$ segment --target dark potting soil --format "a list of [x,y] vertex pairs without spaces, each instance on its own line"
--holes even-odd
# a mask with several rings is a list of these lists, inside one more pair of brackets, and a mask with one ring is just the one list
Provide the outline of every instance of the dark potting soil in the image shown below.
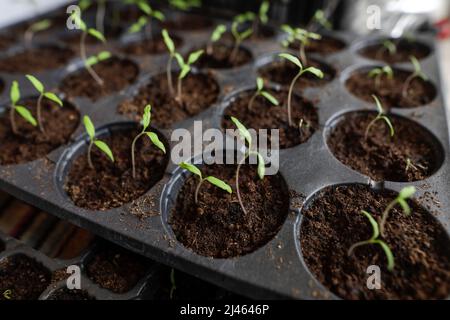
[[[308,267],[318,280],[337,295],[345,299],[444,299],[450,294],[450,242],[444,229],[430,213],[413,201],[409,201],[412,211],[409,216],[405,215],[397,205],[390,213],[385,226],[385,235],[383,239],[391,249],[394,256],[395,266],[393,272],[387,271],[387,261],[384,251],[377,245],[358,246],[350,257],[347,250],[355,243],[369,239],[373,233],[368,219],[360,212],[365,209],[376,219],[381,219],[381,214],[388,204],[396,197],[395,193],[387,190],[376,192],[363,185],[351,185],[349,186],[328,187],[321,191],[304,210],[300,233],[300,239],[303,257]],[[381,290],[371,290],[367,288],[367,268],[373,264],[381,268]]]
[[[322,38],[319,40],[311,40],[309,44],[305,48],[306,53],[316,53],[324,55],[332,54],[343,50],[346,46],[345,42],[339,39],[329,36],[322,35]],[[295,42],[291,44],[288,47],[295,50],[299,50],[300,47],[299,42]]]
[[[9,110],[4,112],[0,118],[0,145],[2,146],[0,154],[0,165],[6,165],[23,163],[36,160],[44,157],[52,151],[69,142],[71,136],[79,124],[79,113],[74,106],[63,100],[64,106],[60,107],[54,103],[44,98],[42,101],[42,118],[44,133],[41,132],[38,127],[33,126],[27,122],[16,112],[14,117],[18,130],[18,134],[13,134],[9,114]],[[36,119],[36,114],[37,98],[23,99],[19,104],[28,108]]]
[[54,46],[42,46],[39,47],[23,51],[6,57],[0,60],[0,71],[10,73],[31,73],[54,69],[66,65],[74,55],[74,53],[71,49]]
[[47,300],[51,300],[70,301],[93,300],[97,300],[96,299],[90,296],[87,291],[75,289],[71,290],[67,288],[60,288],[52,293],[52,294],[48,296]]
[[[289,148],[307,141],[312,135],[318,127],[318,114],[313,104],[307,100],[296,94],[292,94],[292,118],[293,126],[289,126],[287,106],[288,94],[288,90],[274,91],[268,91],[279,101],[279,105],[275,106],[263,97],[259,96],[255,99],[251,110],[249,110],[249,102],[255,91],[246,91],[234,100],[225,111],[222,121],[222,126],[227,129],[236,129],[230,118],[232,116],[240,120],[247,128],[260,129],[279,129],[280,148]],[[303,125],[299,129],[299,123],[303,118]]]
[[206,48],[202,48],[205,52],[195,64],[196,67],[200,68],[223,69],[228,69],[241,66],[245,64],[250,62],[253,58],[251,53],[247,50],[241,47],[238,50],[235,59],[231,60],[230,61],[230,57],[233,51],[233,47],[222,43],[212,45],[211,55],[208,53]]
[[[263,67],[259,71],[260,75],[265,79],[284,86],[289,86],[294,78],[298,73],[298,67],[291,62],[281,61],[275,61]],[[334,79],[336,75],[336,70],[326,64],[310,58],[308,61],[308,66],[319,68],[324,73],[324,77],[321,79],[309,73],[306,73],[300,77],[296,83],[297,88],[322,86]]]
[[7,300],[4,293],[12,299],[10,300],[37,300],[42,292],[45,290],[50,283],[51,274],[42,264],[24,255],[13,255],[15,256],[8,257],[0,261],[0,300]]
[[[376,112],[353,112],[345,114],[328,132],[327,143],[331,151],[337,159],[346,165],[376,181],[390,181],[403,182],[423,180],[435,172],[441,164],[442,152],[438,149],[438,143],[430,133],[409,119],[391,115],[389,117],[396,133],[391,138],[387,124],[383,121],[378,121],[370,128],[367,140],[365,140],[365,132],[368,125],[376,116]],[[410,159],[412,166],[407,170],[407,159]]]
[[[121,47],[120,50],[126,54],[136,55],[139,56],[143,55],[160,54],[167,52],[167,48],[161,35],[154,35],[152,39],[149,38],[147,39],[136,41],[131,41],[127,44]],[[182,46],[183,42],[182,38],[171,34],[171,38],[174,42],[176,49]]]
[[285,181],[279,174],[267,176],[261,181],[257,175],[256,166],[243,165],[240,171],[239,182],[240,192],[247,214],[245,215],[238,202],[235,186],[236,165],[211,165],[201,168],[204,176],[212,175],[228,183],[233,188],[233,193],[229,194],[207,182],[203,183],[199,192],[198,204],[195,204],[194,195],[198,182],[198,178],[193,176],[188,177],[177,196],[176,203],[170,215],[169,222],[178,240],[185,246],[200,255],[218,258],[228,258],[247,254],[254,251],[268,242],[278,233],[287,216],[289,209],[289,194]]
[[118,247],[103,247],[102,250],[97,253],[88,264],[86,270],[87,275],[90,279],[104,288],[116,293],[122,294],[131,290],[145,274],[147,270],[148,263],[146,259],[122,249]]
[[5,86],[4,82],[0,77],[0,95],[3,91]]
[[8,49],[13,43],[14,45],[15,40],[14,36],[9,34],[1,34],[0,37],[0,50],[3,50],[1,51]]
[[85,68],[81,70],[69,75],[62,81],[61,90],[71,97],[87,97],[94,101],[107,95],[118,92],[134,82],[138,76],[139,70],[138,66],[131,61],[130,60],[114,57],[101,62],[93,66],[94,71],[97,73],[104,82],[104,85],[99,85],[91,76]]
[[[117,107],[120,114],[126,114],[134,119],[139,120],[147,104],[151,102],[152,108],[152,123],[157,126],[165,128],[169,127],[175,123],[196,115],[208,108],[217,101],[220,90],[219,85],[211,75],[206,73],[191,73],[184,79],[182,83],[183,101],[180,103],[170,94],[167,81],[166,72],[153,77],[147,85],[141,88],[134,98],[124,102]],[[173,73],[172,77],[175,89],[176,87],[177,74]]]
[[169,34],[171,30],[180,31],[196,31],[213,27],[214,23],[211,19],[199,15],[189,14],[177,14],[174,18],[170,20],[166,20],[166,21],[162,23],[163,28],[169,29]]
[[395,53],[392,54],[380,43],[369,45],[359,50],[359,54],[369,59],[383,61],[390,64],[402,62],[409,62],[411,56],[413,56],[420,60],[428,56],[431,52],[429,47],[421,43],[414,41],[405,40],[405,39],[399,41],[390,39],[396,44],[397,49]]
[[[119,207],[138,198],[158,182],[163,176],[169,158],[149,141],[147,136],[141,137],[136,144],[135,156],[136,160],[136,179],[132,178],[131,151],[132,140],[141,132],[137,130],[114,130],[112,135],[101,139],[106,142],[111,149],[115,158],[114,163],[95,147],[92,150],[92,160],[94,169],[89,167],[86,153],[81,154],[73,161],[65,182],[65,189],[76,206],[93,210],[106,210]],[[158,134],[159,138],[164,142],[162,134]],[[165,143],[167,152],[169,152],[169,146]]]
[[408,87],[406,97],[404,97],[402,92],[407,79],[411,74],[411,72],[394,69],[394,76],[391,80],[384,76],[380,79],[378,86],[375,79],[368,76],[370,69],[365,68],[355,72],[347,79],[345,84],[347,89],[354,95],[359,98],[369,102],[374,102],[372,95],[376,95],[380,100],[385,108],[390,108],[394,107],[401,108],[412,108],[425,105],[433,101],[437,94],[435,86],[431,82],[418,78],[414,78]]

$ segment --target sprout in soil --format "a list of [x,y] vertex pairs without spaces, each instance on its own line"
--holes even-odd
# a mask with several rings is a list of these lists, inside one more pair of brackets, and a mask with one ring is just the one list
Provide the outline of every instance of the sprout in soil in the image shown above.
[[54,102],[59,106],[61,107],[63,106],[63,102],[61,101],[57,95],[51,92],[45,91],[45,88],[41,81],[40,81],[35,77],[32,75],[27,74],[29,75],[26,75],[27,78],[38,92],[39,92],[39,97],[37,103],[37,120],[39,127],[40,131],[44,133],[45,131],[43,126],[41,112],[42,106],[42,102],[43,98],[46,98]]
[[234,123],[238,130],[239,134],[244,141],[244,143],[247,142],[247,149],[243,157],[238,164],[236,172],[235,184],[236,186],[236,192],[240,206],[245,216],[247,212],[242,201],[239,189],[239,174],[242,164],[244,164],[247,158],[252,155],[257,155],[257,171],[258,175],[261,180],[265,177],[265,163],[264,159],[260,153],[255,150],[253,150],[252,137],[250,133],[247,129],[237,118],[231,117],[231,121]]
[[112,152],[108,145],[104,142],[95,138],[96,133],[95,128],[90,118],[86,115],[85,115],[83,119],[83,122],[87,133],[89,137],[89,145],[87,154],[88,164],[91,169],[95,169],[94,168],[91,155],[92,151],[92,148],[94,145],[101,151],[113,162],[114,162],[114,157]]
[[183,11],[187,11],[193,8],[200,8],[202,4],[201,1],[202,0],[169,0],[169,4],[176,9]]
[[310,123],[306,121],[302,118],[301,118],[298,125],[299,129],[299,133],[301,137],[302,133],[302,129],[303,127],[308,128],[310,127]]
[[258,13],[258,14],[253,16],[253,21],[252,25],[253,33],[252,32],[254,38],[255,37],[260,34],[260,27],[261,25],[265,25],[267,24],[269,19],[268,16],[268,12],[270,8],[270,2],[267,0],[263,0],[259,8]]
[[384,41],[383,42],[381,48],[377,51],[376,56],[377,60],[380,60],[382,54],[386,51],[392,56],[392,55],[396,54],[397,50],[397,46],[395,42],[388,39]]
[[253,32],[252,28],[247,29],[241,32],[240,29],[241,24],[252,20],[255,14],[251,12],[247,12],[247,13],[236,16],[233,21],[231,28],[231,32],[234,38],[234,46],[229,58],[231,62],[234,62],[237,57],[241,43],[250,36]]
[[220,40],[220,39],[227,29],[225,25],[221,24],[217,26],[212,33],[206,49],[208,55],[212,55],[213,51],[213,44]]
[[169,295],[170,300],[174,299],[173,298],[173,295],[176,289],[175,274],[175,269],[172,268],[170,273],[170,277],[171,287]]
[[397,197],[391,202],[389,203],[383,212],[379,226],[380,226],[380,232],[383,237],[384,235],[384,227],[388,217],[389,213],[397,204],[400,205],[405,215],[409,215],[411,212],[411,210],[406,200],[412,197],[416,191],[416,188],[413,186],[407,186],[409,187],[404,187],[399,193]]
[[265,98],[274,105],[279,105],[279,101],[272,95],[268,92],[264,90],[264,82],[262,78],[258,77],[256,81],[257,89],[256,91],[251,98],[248,105],[248,109],[252,111],[253,104],[256,98],[260,96],[264,97]]
[[383,250],[386,256],[387,260],[387,269],[391,272],[394,268],[394,257],[391,250],[387,244],[383,240],[379,239],[380,234],[380,230],[378,224],[369,212],[362,210],[361,213],[365,215],[369,221],[372,227],[372,236],[370,239],[356,243],[351,246],[348,251],[348,255],[351,256],[355,248],[366,245],[372,244],[376,244],[380,246]]
[[385,112],[381,103],[377,96],[373,95],[372,96],[375,101],[378,111],[378,113],[376,117],[369,123],[365,131],[365,140],[367,140],[371,128],[377,121],[381,120],[385,122],[388,126],[390,130],[390,137],[394,136],[395,132],[392,123],[385,113]]
[[393,69],[389,66],[387,65],[381,68],[379,67],[373,69],[369,71],[368,75],[370,78],[374,78],[376,88],[379,88],[383,75],[386,75],[387,79],[392,80],[394,75]]
[[426,76],[422,70],[420,63],[417,58],[413,57],[415,56],[410,56],[411,63],[413,64],[414,68],[414,72],[409,75],[407,79],[405,81],[403,86],[402,93],[403,98],[407,98],[408,92],[408,88],[409,88],[412,81],[416,78],[420,78],[425,81],[428,81],[428,77]]
[[169,57],[166,68],[167,80],[169,91],[172,96],[174,96],[175,92],[173,85],[172,78],[172,74],[171,70],[172,62],[176,54],[175,47],[175,45],[173,41],[170,37],[166,29],[163,29],[162,32],[163,39],[167,48],[169,51]]
[[104,35],[99,31],[93,28],[88,28],[77,12],[75,11],[72,15],[75,22],[82,31],[82,34],[80,40],[80,54],[86,68],[89,73],[100,86],[102,86],[104,82],[100,77],[91,67],[88,63],[87,58],[85,41],[88,34],[94,37],[104,43],[106,42]]
[[[106,0],[99,0],[97,1],[96,22],[96,29],[100,31],[103,35],[104,33],[104,27],[105,9],[105,4]],[[90,0],[80,0],[78,4],[78,5],[81,10],[81,11],[85,11],[87,9],[92,5],[92,1]]]
[[10,97],[11,101],[10,112],[10,119],[12,131],[14,134],[18,134],[17,126],[15,120],[15,111],[28,122],[33,126],[37,126],[37,122],[31,113],[26,107],[18,105],[17,104],[20,99],[20,91],[19,86],[17,81],[13,81],[10,90]]
[[134,179],[136,178],[135,155],[135,145],[139,138],[145,135],[147,135],[152,143],[164,153],[166,153],[165,146],[160,140],[157,134],[153,132],[147,130],[150,124],[151,120],[151,105],[148,104],[144,109],[144,113],[142,119],[142,130],[134,139],[132,143],[131,153],[132,163],[132,175]]
[[191,70],[191,66],[198,60],[203,53],[205,51],[201,50],[199,50],[189,54],[187,61],[185,61],[183,57],[179,53],[175,53],[175,57],[178,63],[180,68],[180,72],[178,76],[177,87],[177,93],[176,100],[180,103],[182,103],[183,99],[182,98],[182,81],[188,74]]
[[419,168],[423,170],[427,170],[427,168],[426,167],[422,165],[417,163],[413,163],[411,159],[409,158],[407,158],[406,161],[405,172],[407,172],[411,170],[411,169],[415,171],[419,171]]
[[290,85],[288,96],[288,102],[287,106],[288,114],[288,121],[290,126],[293,126],[293,123],[291,115],[291,103],[294,86],[297,81],[302,75],[306,73],[310,73],[319,78],[322,79],[324,75],[322,71],[314,67],[303,68],[302,64],[298,58],[290,54],[284,53],[282,53],[278,56],[289,61],[293,63],[299,68],[299,72],[298,73],[293,79]]
[[203,183],[203,182],[207,181],[213,185],[231,194],[232,190],[230,186],[225,182],[213,176],[203,177],[201,171],[195,165],[184,162],[182,162],[178,165],[182,168],[187,170],[198,177],[199,181],[196,188],[194,196],[195,202],[195,204],[198,204],[198,195],[200,188]]
[[320,40],[322,35],[312,32],[310,32],[304,29],[298,28],[293,28],[288,25],[282,25],[281,29],[287,34],[287,38],[281,42],[284,47],[288,47],[291,44],[297,41],[299,42],[299,50],[298,54],[301,62],[306,65],[308,64],[305,49],[310,43],[311,40]]
[[10,289],[8,289],[4,291],[2,295],[3,295],[3,297],[7,300],[11,300],[12,290]]
[[33,38],[36,33],[39,32],[46,30],[51,27],[52,23],[50,19],[45,19],[34,23],[29,26],[26,30],[24,34],[24,40],[26,45],[29,46],[31,45],[32,41]]
[[314,15],[312,20],[313,22],[317,22],[319,25],[328,30],[331,30],[333,27],[332,23],[328,20],[323,10],[317,10]]
[[150,5],[142,1],[138,1],[137,5],[141,11],[145,14],[139,18],[137,22],[133,23],[128,30],[129,33],[136,33],[140,31],[145,27],[145,35],[148,39],[152,39],[152,18],[160,21],[164,21],[165,17],[163,13],[157,10],[153,10]]

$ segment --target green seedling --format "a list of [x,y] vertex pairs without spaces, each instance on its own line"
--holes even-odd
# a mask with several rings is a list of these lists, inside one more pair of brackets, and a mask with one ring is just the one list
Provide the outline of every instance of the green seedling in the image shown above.
[[180,167],[187,170],[198,177],[199,181],[196,188],[194,196],[195,202],[195,204],[198,204],[198,196],[200,188],[205,181],[206,181],[215,186],[231,194],[232,190],[230,186],[225,182],[213,176],[211,176],[203,177],[203,176],[200,170],[195,165],[184,162],[183,162],[179,164]]
[[201,0],[169,0],[169,4],[176,9],[183,11],[187,11],[193,8],[200,8],[202,4]]
[[380,86],[383,75],[386,75],[387,79],[392,80],[394,75],[393,69],[389,66],[385,66],[381,68],[379,67],[373,69],[369,71],[368,75],[370,78],[374,78],[376,88],[379,88]]
[[378,113],[376,117],[369,123],[365,131],[365,140],[367,140],[370,130],[374,124],[378,121],[383,121],[388,125],[390,132],[390,137],[394,136],[395,132],[394,128],[391,121],[386,114],[380,101],[377,96],[373,95],[372,96],[375,101],[377,107]]
[[382,236],[384,236],[384,232],[385,226],[388,216],[390,212],[396,205],[400,205],[405,215],[410,215],[411,211],[411,210],[407,202],[407,199],[411,198],[414,194],[416,192],[416,188],[413,186],[409,186],[404,188],[399,192],[399,193],[397,197],[391,202],[388,205],[383,212],[379,226],[380,226],[380,232]]
[[379,60],[381,59],[383,53],[387,51],[391,56],[397,53],[397,46],[395,42],[391,40],[387,39],[382,42],[382,44],[381,48],[377,51],[376,55],[376,59]]
[[170,277],[171,287],[169,295],[170,300],[174,299],[173,298],[173,295],[177,287],[176,288],[175,275],[175,269],[172,268],[170,273]]
[[270,8],[270,2],[267,0],[263,0],[259,8],[258,13],[258,14],[253,16],[252,29],[253,30],[252,34],[253,36],[257,36],[259,34],[260,30],[260,25],[266,25],[268,22],[269,18],[268,16],[268,12]]
[[[106,6],[106,0],[99,0],[95,3],[97,3],[96,20],[96,29],[103,34],[104,34],[104,22]],[[80,0],[78,4],[79,7],[81,11],[84,11],[91,7],[93,3],[91,0]]]
[[159,149],[165,154],[166,150],[164,144],[160,140],[157,134],[148,130],[147,130],[150,124],[151,120],[151,106],[149,103],[144,109],[144,113],[142,119],[142,129],[140,133],[135,137],[132,143],[131,153],[132,163],[132,174],[134,179],[136,178],[135,155],[135,147],[136,143],[141,137],[145,135],[149,137],[150,141]]
[[254,18],[254,13],[248,11],[247,13],[236,16],[232,23],[231,32],[234,38],[234,46],[229,58],[232,63],[236,59],[239,51],[240,46],[244,40],[251,36],[253,32],[252,28],[247,29],[241,32],[239,29],[240,26],[247,21],[252,21]]
[[301,118],[298,125],[300,137],[303,133],[302,132],[302,130],[303,127],[306,128],[306,129],[310,127],[310,124],[302,118],[302,120]]
[[323,10],[317,10],[314,15],[313,18],[313,22],[316,22],[324,28],[328,30],[331,30],[333,27],[332,23],[327,19]]
[[298,73],[293,79],[290,85],[288,96],[288,102],[287,106],[288,114],[288,122],[290,126],[293,126],[292,116],[291,115],[291,103],[293,90],[296,82],[302,75],[306,73],[310,73],[319,78],[322,79],[324,75],[322,71],[314,67],[310,67],[304,68],[300,60],[296,57],[290,54],[286,53],[282,53],[278,56],[289,61],[296,65],[299,69]]
[[111,53],[107,51],[102,51],[97,54],[89,57],[86,61],[86,65],[90,67],[94,66],[95,65],[112,57]]
[[114,162],[114,157],[112,152],[108,145],[104,142],[96,138],[96,131],[94,126],[90,118],[86,115],[83,118],[83,122],[87,133],[89,137],[89,145],[87,154],[88,164],[91,169],[94,169],[94,165],[93,165],[91,153],[92,153],[92,149],[94,145],[101,151],[113,162]]
[[86,45],[85,43],[87,35],[90,35],[102,42],[105,43],[106,39],[102,33],[96,29],[92,28],[88,28],[86,24],[75,11],[72,15],[75,22],[82,31],[82,34],[80,38],[80,54],[86,68],[88,72],[100,86],[103,86],[104,82],[97,73],[96,73],[88,62],[86,51]]
[[348,256],[351,256],[353,252],[356,248],[361,246],[373,244],[378,245],[382,248],[386,256],[387,260],[387,269],[391,272],[394,268],[394,257],[390,248],[383,240],[379,239],[380,234],[380,230],[378,224],[369,212],[362,210],[361,212],[369,221],[372,227],[372,236],[370,239],[356,243],[351,246],[348,251]]
[[25,107],[17,104],[20,99],[20,91],[19,86],[17,81],[13,81],[10,90],[10,100],[11,98],[10,115],[11,129],[14,134],[18,134],[17,125],[15,121],[15,111],[23,118],[33,126],[37,126],[37,122],[29,110]]
[[167,80],[169,91],[172,96],[174,96],[175,92],[173,85],[172,78],[172,73],[171,69],[172,65],[172,62],[175,57],[176,53],[174,41],[170,38],[169,34],[166,29],[163,29],[162,32],[163,39],[167,48],[169,52],[169,57],[166,68]]
[[31,75],[27,74],[26,77],[31,83],[37,91],[38,91],[39,95],[37,103],[37,120],[40,131],[44,133],[45,132],[42,121],[41,108],[42,110],[42,100],[45,98],[56,103],[58,106],[62,107],[63,103],[56,94],[53,93],[45,90],[45,88],[41,81],[40,81],[35,77]]
[[258,151],[254,150],[253,151],[254,147],[252,141],[252,137],[250,133],[246,127],[237,119],[235,117],[231,117],[231,120],[237,128],[240,136],[247,144],[247,148],[245,153],[243,157],[238,164],[236,171],[235,184],[236,188],[236,192],[240,206],[244,214],[247,215],[247,212],[241,198],[239,187],[239,174],[241,166],[245,163],[246,159],[252,155],[255,155],[257,158],[257,171],[258,175],[261,180],[265,177],[265,163],[264,159]]
[[12,290],[10,289],[8,289],[3,292],[3,297],[7,300],[11,300],[12,296]]
[[423,170],[427,170],[428,169],[424,166],[418,163],[414,164],[410,158],[407,158],[406,161],[405,172],[407,172],[411,170],[411,169],[415,171],[419,171],[419,168]]
[[180,104],[183,100],[182,93],[182,81],[188,74],[191,70],[191,66],[200,58],[204,51],[203,50],[199,50],[189,54],[187,61],[185,61],[183,57],[179,53],[175,53],[175,57],[178,63],[180,68],[180,72],[178,76],[177,87],[177,94],[176,99]]
[[148,39],[152,39],[152,18],[160,21],[164,21],[165,17],[163,13],[157,10],[155,10],[149,5],[146,2],[140,1],[136,4],[140,10],[145,14],[139,18],[137,22],[133,23],[128,30],[129,33],[136,33],[140,31],[145,28],[145,34]]
[[264,97],[266,99],[274,105],[279,105],[279,101],[272,95],[268,92],[264,90],[264,82],[262,78],[258,77],[256,81],[257,90],[256,91],[251,98],[248,105],[248,110],[252,110],[253,105],[256,98],[260,96]]
[[408,77],[403,84],[402,93],[403,98],[407,98],[408,92],[408,88],[409,88],[412,81],[416,78],[420,78],[425,81],[428,81],[428,78],[422,70],[420,63],[417,58],[413,57],[415,56],[410,56],[411,63],[413,64],[414,68],[414,72],[412,73]]
[[226,31],[227,29],[225,25],[221,24],[217,26],[212,33],[206,49],[208,55],[211,55],[213,52],[213,44],[220,40],[222,36]]
[[52,23],[50,19],[45,19],[36,22],[30,25],[26,30],[24,34],[24,40],[26,45],[29,46],[31,45],[34,35],[38,32],[44,31],[51,27]]
[[306,47],[310,44],[310,41],[315,40],[320,40],[322,35],[312,32],[310,32],[304,29],[298,28],[293,28],[288,25],[282,25],[281,29],[287,34],[287,38],[282,41],[282,46],[287,47],[295,42],[299,42],[299,48],[298,55],[301,62],[305,65],[307,65]]

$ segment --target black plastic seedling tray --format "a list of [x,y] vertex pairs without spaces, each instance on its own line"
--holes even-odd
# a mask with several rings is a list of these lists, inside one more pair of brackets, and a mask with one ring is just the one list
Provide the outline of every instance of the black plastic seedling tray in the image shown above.
[[[345,112],[357,110],[375,110],[374,104],[365,102],[351,95],[346,89],[344,83],[351,70],[360,67],[380,64],[357,55],[357,49],[372,40],[346,33],[332,32],[332,36],[342,39],[348,45],[342,51],[326,56],[315,56],[338,70],[334,80],[321,87],[307,88],[302,93],[307,99],[316,103],[320,127],[307,142],[292,148],[280,151],[280,172],[290,189],[305,197],[290,198],[291,210],[278,234],[264,246],[247,255],[226,259],[216,259],[195,254],[178,242],[168,222],[168,217],[186,173],[172,163],[168,165],[163,179],[133,204],[102,212],[95,212],[79,208],[74,205],[63,189],[64,178],[71,160],[86,148],[84,130],[81,123],[73,135],[73,142],[50,153],[47,158],[24,164],[0,166],[0,188],[23,200],[131,250],[241,294],[256,298],[293,298],[297,299],[338,298],[317,281],[304,263],[299,238],[299,228],[302,218],[301,207],[319,190],[329,185],[358,183],[380,187],[383,183],[373,184],[369,178],[345,166],[335,158],[328,148],[326,142],[327,129],[334,123],[334,119]],[[396,191],[407,185],[414,185],[418,188],[417,199],[430,191],[437,192],[441,206],[431,203],[427,209],[431,212],[444,212],[436,217],[443,224],[446,231],[450,234],[450,198],[448,194],[450,177],[448,132],[438,60],[432,35],[419,35],[415,38],[430,47],[432,53],[421,61],[423,69],[437,88],[437,96],[430,104],[411,109],[391,109],[394,114],[411,119],[431,132],[442,148],[442,163],[435,173],[425,180],[409,183],[384,182],[384,187]],[[192,131],[194,120],[203,120],[203,128],[221,128],[221,118],[228,101],[238,92],[254,86],[258,68],[275,59],[278,53],[285,51],[280,45],[280,34],[271,39],[245,42],[243,46],[253,54],[253,61],[241,67],[229,70],[211,70],[220,87],[220,95],[216,103],[200,114],[175,125],[170,129],[158,129],[169,142],[171,129],[186,128]],[[123,101],[131,98],[151,77],[164,71],[167,55],[163,54],[150,57],[126,57],[140,66],[138,81],[122,91],[94,102],[84,98],[76,98],[71,100],[81,113],[89,115],[97,127],[100,135],[107,134],[109,128],[129,123],[129,117],[117,114],[117,106]],[[184,54],[205,44],[213,28],[194,32],[175,32],[185,40],[181,50]],[[48,87],[57,88],[64,76],[79,67],[80,61],[74,58],[68,66],[38,75]],[[20,80],[23,96],[35,94],[22,75],[0,74],[6,85],[14,79]],[[147,203],[149,212],[157,213],[141,219],[132,214],[130,209],[137,203]],[[8,102],[8,93],[5,89],[1,97],[3,106]],[[124,56],[113,48],[125,40],[110,43],[112,52]],[[395,64],[396,67],[412,70],[411,64]]]

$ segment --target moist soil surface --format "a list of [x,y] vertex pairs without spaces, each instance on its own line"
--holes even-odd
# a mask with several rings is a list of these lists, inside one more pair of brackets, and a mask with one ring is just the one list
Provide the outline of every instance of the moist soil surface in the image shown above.
[[102,287],[116,293],[121,294],[130,291],[146,273],[148,267],[148,263],[144,258],[117,247],[106,247],[96,254],[88,264],[86,268],[87,276],[93,281]]
[[[267,80],[285,86],[289,86],[294,78],[298,73],[299,70],[297,66],[290,62],[282,61],[275,61],[261,68],[259,72],[262,77]],[[326,64],[313,59],[308,59],[308,67],[310,66],[318,68],[324,73],[324,77],[320,79],[310,73],[306,73],[300,77],[296,83],[296,88],[313,87],[322,86],[333,80],[336,75],[336,70]]]
[[135,81],[139,72],[139,67],[129,60],[115,57],[101,62],[93,66],[93,70],[97,73],[104,82],[103,85],[99,85],[91,76],[85,68],[70,75],[63,79],[61,86],[61,90],[71,97],[87,97],[94,101],[107,95],[117,93]]
[[[306,53],[316,53],[326,55],[332,54],[343,50],[346,46],[345,42],[344,42],[339,39],[333,37],[322,35],[322,38],[318,40],[310,40],[310,42],[305,48]],[[300,46],[299,42],[295,42],[291,44],[288,47],[295,50],[299,50]]]
[[231,61],[230,57],[233,51],[233,47],[222,43],[212,45],[212,52],[209,54],[207,48],[203,48],[204,53],[195,64],[196,67],[201,68],[224,69],[228,69],[238,67],[248,63],[253,59],[252,54],[244,48],[240,47],[237,52],[235,58]]
[[240,169],[239,184],[240,192],[247,214],[246,216],[239,205],[235,187],[236,165],[212,165],[201,168],[205,177],[211,175],[223,180],[232,187],[234,193],[230,194],[206,182],[203,183],[199,191],[198,204],[195,204],[194,194],[198,183],[198,177],[189,176],[178,194],[175,206],[172,211],[169,221],[178,241],[188,248],[200,255],[218,258],[226,258],[244,255],[254,251],[268,242],[278,233],[287,216],[289,208],[289,194],[285,183],[281,175],[266,176],[262,181],[257,175],[256,166],[244,165]]
[[74,55],[74,51],[67,48],[62,48],[55,46],[42,46],[13,54],[0,60],[0,72],[15,73],[30,73],[39,72],[51,69],[55,69],[67,64]]
[[[184,79],[182,83],[183,101],[179,102],[175,98],[169,91],[166,74],[162,73],[152,78],[148,84],[141,88],[133,99],[126,101],[119,105],[118,110],[119,114],[126,114],[139,121],[146,105],[151,101],[152,107],[152,123],[157,126],[167,128],[176,123],[198,114],[209,107],[216,102],[220,91],[219,85],[210,74],[202,73],[191,73]],[[173,73],[172,78],[176,90],[176,84],[177,74]]]
[[372,95],[376,95],[380,100],[385,108],[390,108],[394,107],[401,108],[412,108],[425,105],[433,101],[437,94],[435,86],[430,82],[417,77],[412,80],[408,86],[406,97],[403,96],[403,91],[404,85],[411,72],[394,69],[394,78],[388,79],[384,74],[380,79],[377,85],[375,79],[368,76],[370,69],[365,69],[354,72],[346,81],[345,86],[352,94],[361,99],[370,102],[374,102]]
[[214,23],[211,19],[199,15],[185,14],[179,14],[172,19],[166,21],[162,23],[163,28],[167,28],[170,34],[170,30],[181,31],[196,31],[213,27]]
[[[369,220],[360,212],[365,209],[376,219],[381,219],[381,213],[396,196],[395,192],[387,191],[376,192],[363,185],[353,185],[349,186],[327,187],[318,194],[303,212],[300,234],[300,239],[303,257],[308,267],[318,280],[334,293],[344,299],[444,299],[450,294],[450,242],[445,231],[433,216],[415,202],[409,201],[412,211],[408,217],[397,206],[390,212],[385,227],[385,237],[381,237],[390,248],[394,256],[395,265],[393,272],[387,271],[387,260],[384,252],[380,246],[371,244],[355,248],[352,255],[348,257],[348,250],[355,243],[369,239],[373,235]],[[367,288],[368,275],[366,271],[370,265],[378,265],[381,270],[381,290],[371,290]]]
[[[162,54],[167,52],[167,48],[161,35],[154,35],[152,39],[149,38],[137,41],[131,41],[127,44],[121,47],[120,50],[126,54],[137,55],[137,56],[157,54]],[[180,48],[183,44],[183,40],[179,37],[171,34],[171,38],[174,43],[176,48]]]
[[[385,181],[408,182],[422,180],[428,177],[436,171],[441,164],[442,152],[437,149],[438,143],[431,134],[419,125],[408,119],[395,116],[389,116],[395,131],[395,136],[391,137],[387,124],[382,120],[377,121],[370,129],[366,141],[365,132],[369,124],[376,116],[376,112],[353,112],[347,114],[330,129],[327,140],[328,147],[337,159],[346,165],[376,181]],[[410,159],[411,163],[407,171],[407,159]]]
[[430,54],[431,50],[425,45],[418,42],[405,40],[398,41],[390,39],[396,44],[397,49],[395,53],[391,53],[380,43],[369,45],[359,50],[360,55],[369,59],[383,61],[389,64],[397,63],[402,62],[409,62],[411,56],[413,56],[420,60],[426,57]]
[[[15,134],[12,131],[9,113],[9,110],[3,113],[0,118],[0,143],[1,147],[0,160],[0,165],[7,165],[23,163],[36,160],[44,157],[52,151],[63,145],[68,143],[72,134],[79,124],[79,114],[75,107],[66,101],[63,101],[64,105],[62,108],[47,99],[43,99],[41,108],[44,133],[41,132],[38,127],[33,126],[27,122],[16,112],[14,116],[15,122],[19,133]],[[37,98],[31,98],[20,101],[20,105],[27,107],[36,119],[36,112]]]
[[77,289],[71,290],[67,288],[61,288],[52,293],[47,299],[48,300],[52,300],[71,301],[92,300],[96,300],[96,299],[90,296],[86,291]]
[[15,40],[14,36],[7,34],[0,34],[0,50],[3,50],[1,51],[8,49],[13,43],[14,45]]
[[[307,141],[312,135],[318,127],[318,114],[313,104],[300,96],[295,94],[292,95],[292,119],[293,125],[289,126],[288,118],[287,103],[288,92],[286,90],[274,91],[268,91],[279,101],[279,105],[275,106],[263,97],[259,96],[254,100],[251,110],[249,110],[249,103],[255,91],[246,91],[234,100],[225,111],[222,123],[223,128],[230,129],[236,129],[230,118],[232,116],[240,120],[247,128],[260,129],[279,129],[280,148],[289,148]],[[299,129],[299,123],[303,118],[303,125]]]
[[[168,160],[167,156],[150,142],[149,137],[143,136],[137,141],[135,150],[136,164],[136,179],[132,176],[131,153],[132,140],[141,132],[136,129],[124,130],[115,130],[110,136],[100,139],[106,142],[111,149],[115,159],[114,163],[95,147],[92,150],[93,169],[89,167],[86,153],[79,155],[71,165],[65,184],[65,189],[76,206],[93,210],[106,210],[119,207],[140,197],[163,177]],[[159,138],[164,142],[162,134],[158,134]],[[170,149],[165,142],[167,153]]]
[[17,255],[3,259],[0,263],[0,300],[7,300],[5,293],[8,289],[9,291],[10,300],[37,300],[42,292],[45,290],[50,283],[51,274],[44,266],[33,259],[22,255]]

